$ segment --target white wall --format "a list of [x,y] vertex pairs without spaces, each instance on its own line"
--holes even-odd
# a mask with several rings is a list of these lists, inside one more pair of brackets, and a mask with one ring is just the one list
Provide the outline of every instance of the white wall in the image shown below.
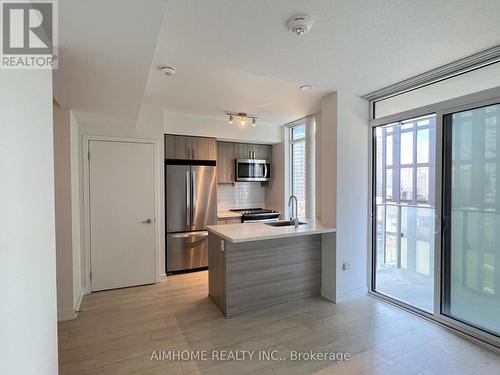
[[[86,159],[83,155],[83,135],[94,136],[101,136],[123,138],[134,138],[149,139],[158,141],[158,157],[156,161],[158,188],[157,203],[156,201],[158,216],[158,227],[160,232],[157,244],[160,256],[159,263],[159,273],[158,278],[165,277],[165,251],[164,192],[164,126],[163,111],[149,104],[143,104],[138,117],[137,124],[135,128],[110,127],[105,124],[79,124],[80,168],[80,191],[82,196],[83,190],[83,169],[86,164]],[[85,243],[85,238],[82,238],[82,277],[83,288],[86,292],[90,292],[90,285],[88,285],[89,265],[89,255],[84,252],[88,248]],[[83,229],[84,217],[84,203],[82,200],[80,216]],[[84,232],[82,229],[82,237]]]
[[71,209],[72,233],[73,287],[73,307],[74,311],[78,310],[80,305],[82,296],[84,292],[82,289],[82,270],[81,235],[81,222],[80,218],[81,212],[80,207],[83,201],[80,192],[80,183],[79,179],[80,173],[79,131],[79,125],[72,111],[70,111],[70,143],[71,153],[70,157],[71,181]]
[[[367,294],[368,240],[368,191],[369,187],[368,170],[368,149],[370,136],[368,121],[368,103],[357,96],[346,92],[339,91],[323,97],[321,104],[321,115],[317,117],[317,167],[320,172],[317,178],[317,193],[320,203],[317,214],[324,225],[336,227],[336,235],[325,236],[322,255],[322,295],[337,303]],[[347,269],[343,270],[344,262]]]
[[1,129],[0,146],[0,261],[2,268],[0,275],[0,374],[29,374],[54,375],[58,373],[57,354],[57,319],[54,187],[52,96],[52,72],[43,70],[0,70],[0,123]]
[[337,119],[337,93],[335,92],[323,97],[321,101],[321,115],[317,121],[318,140],[319,164],[319,172],[317,190],[322,207],[318,210],[323,224],[327,226],[336,227],[337,215],[337,158],[339,146],[337,136],[337,130],[338,126]]
[[72,215],[71,162],[70,123],[70,110],[60,108],[58,104],[54,102],[53,109],[54,131],[54,175],[55,197],[56,241],[57,283],[58,320],[67,320],[75,318],[73,295],[74,295],[73,280],[73,234]]
[[317,113],[319,114],[315,114],[316,128],[316,158],[315,163],[316,161],[316,218],[321,219],[322,204],[321,199],[321,179],[322,167],[321,157],[322,153],[321,132],[321,124],[322,118],[321,113]]
[[280,143],[272,146],[272,158],[271,177],[270,186],[266,189],[265,204],[266,208],[276,209],[281,212],[283,219],[285,216],[285,157],[284,144]]
[[279,126],[259,125],[252,127],[248,124],[242,127],[239,124],[237,119],[231,124],[224,120],[218,120],[175,113],[165,111],[164,115],[165,123],[165,133],[172,134],[177,134],[214,137],[220,140],[272,144],[281,142],[281,130]]
[[[317,205],[316,214],[324,226],[336,227],[337,177],[337,105],[337,92],[323,96],[321,103],[321,114],[316,116],[316,132],[317,140],[316,144],[317,160],[316,193]],[[337,282],[336,278],[337,262],[335,244],[336,246],[336,234],[322,235],[322,281],[321,294],[326,298],[336,303],[336,294]]]
[[[368,153],[370,136],[368,120],[368,103],[355,95],[339,91],[337,95],[338,124],[337,129],[337,174],[336,247],[337,272],[336,303],[361,296],[367,294],[368,244],[368,192],[370,184],[368,171],[369,163],[369,157]],[[341,270],[343,262],[349,264],[349,269],[345,271]]]

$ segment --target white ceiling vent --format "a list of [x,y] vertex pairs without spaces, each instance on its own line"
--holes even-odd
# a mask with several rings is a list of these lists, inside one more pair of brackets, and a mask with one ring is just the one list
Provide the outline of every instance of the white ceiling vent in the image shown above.
[[314,22],[314,18],[308,15],[300,14],[301,15],[296,15],[290,18],[287,22],[288,27],[290,32],[296,35],[300,36],[305,34],[310,31]]

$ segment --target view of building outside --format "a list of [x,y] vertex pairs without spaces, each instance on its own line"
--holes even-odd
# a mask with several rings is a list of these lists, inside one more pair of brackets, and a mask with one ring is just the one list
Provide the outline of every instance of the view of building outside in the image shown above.
[[500,258],[500,189],[496,189],[500,176],[497,172],[500,167],[500,132],[497,128],[500,124],[500,105],[497,104],[447,115],[444,120],[445,128],[451,135],[446,152],[450,152],[451,166],[451,179],[449,188],[450,214],[449,226],[450,238],[448,257],[450,262],[445,262],[445,269],[449,282],[443,306],[443,310],[445,314],[498,335],[500,331],[500,322],[498,318],[498,312],[500,308],[500,274],[499,270]]
[[436,119],[434,114],[375,128],[375,194],[376,216],[376,251],[375,290],[429,312],[433,311],[434,265],[434,243],[435,199],[434,195],[435,153],[435,137]]
[[305,124],[301,124],[290,128],[290,142],[291,164],[291,193],[297,197],[298,203],[298,217],[305,217],[306,197],[306,154],[305,131]]

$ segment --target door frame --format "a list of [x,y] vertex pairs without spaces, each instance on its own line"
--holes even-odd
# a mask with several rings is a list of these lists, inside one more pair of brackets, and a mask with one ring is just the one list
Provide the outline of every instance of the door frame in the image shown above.
[[[369,252],[368,277],[369,282],[368,293],[373,296],[395,305],[449,329],[460,335],[488,348],[500,353],[500,338],[481,330],[462,323],[441,313],[442,295],[442,284],[443,266],[442,261],[443,251],[442,220],[443,188],[442,184],[443,170],[443,115],[492,104],[500,102],[500,87],[495,88],[490,89],[448,100],[379,118],[373,120],[373,102],[370,102],[370,113],[369,126],[371,132],[369,146],[369,180],[371,185],[368,194],[368,215],[370,219],[368,225]],[[374,129],[379,126],[403,120],[430,114],[436,113],[436,143],[436,147],[435,170],[435,214],[439,219],[436,225],[434,243],[435,247],[434,264],[434,313],[428,313],[398,300],[385,295],[374,290],[375,272],[375,246],[376,232],[374,216],[375,162]]]
[[90,213],[90,162],[89,158],[90,142],[93,141],[153,144],[154,172],[154,240],[155,278],[156,284],[166,277],[161,269],[161,222],[160,218],[161,212],[161,169],[159,159],[160,156],[159,141],[155,139],[136,138],[105,136],[82,135],[82,154],[80,155],[82,159],[82,178],[83,200],[82,204],[83,210],[83,219],[82,223],[83,229],[82,243],[83,257],[82,272],[84,284],[83,290],[86,295],[92,293],[91,274]]

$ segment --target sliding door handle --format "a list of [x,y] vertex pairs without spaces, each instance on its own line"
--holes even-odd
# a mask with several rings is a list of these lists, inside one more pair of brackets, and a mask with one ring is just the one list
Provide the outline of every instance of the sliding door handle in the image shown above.
[[152,219],[150,218],[148,218],[148,219],[141,222],[141,223],[146,224],[150,224],[152,223]]

